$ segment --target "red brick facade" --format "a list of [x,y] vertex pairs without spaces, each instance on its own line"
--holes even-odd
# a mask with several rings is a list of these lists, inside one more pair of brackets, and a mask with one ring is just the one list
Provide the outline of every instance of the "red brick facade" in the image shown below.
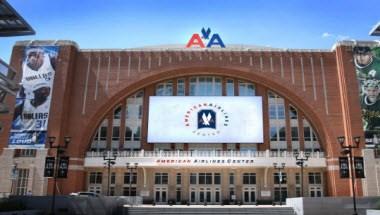
[[[57,141],[62,142],[65,135],[73,137],[67,153],[74,160],[70,160],[70,165],[83,166],[84,159],[95,131],[102,119],[111,113],[116,105],[125,102],[125,98],[144,87],[146,102],[149,95],[154,95],[154,84],[164,80],[197,75],[216,75],[224,78],[228,77],[237,80],[246,80],[256,84],[258,94],[265,97],[268,89],[277,93],[289,102],[297,107],[300,115],[304,115],[313,125],[326,156],[327,164],[326,182],[328,196],[345,196],[350,195],[349,179],[339,179],[338,164],[340,149],[336,137],[344,135],[351,141],[353,136],[363,136],[358,89],[352,57],[352,50],[350,46],[338,45],[334,51],[262,50],[185,50],[119,50],[81,50],[73,42],[57,41],[60,48],[50,112],[48,135],[57,137]],[[67,193],[85,189],[85,170],[70,170],[68,178],[59,184],[63,193]],[[21,62],[24,46],[28,43],[20,42],[14,48],[10,64],[18,71],[21,71]],[[5,115],[0,118],[4,123],[4,130],[0,135],[0,150],[7,146],[12,115]],[[153,147],[147,143],[147,108],[144,108],[142,130],[142,148],[149,150]],[[269,149],[268,122],[264,118],[264,143],[258,146],[258,150]],[[8,97],[8,104],[14,105],[14,98]],[[361,185],[357,189],[361,194]],[[264,116],[268,110],[264,108]],[[357,149],[354,154],[360,154]]]

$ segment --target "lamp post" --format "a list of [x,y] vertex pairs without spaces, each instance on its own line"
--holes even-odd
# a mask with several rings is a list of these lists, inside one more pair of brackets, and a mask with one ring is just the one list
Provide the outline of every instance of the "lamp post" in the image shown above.
[[107,151],[103,153],[103,160],[107,162],[103,163],[107,166],[108,170],[108,174],[107,191],[107,196],[111,195],[110,194],[110,174],[111,176],[110,172],[111,166],[115,164],[116,162],[115,163],[116,157],[117,159],[116,153],[112,153],[112,156],[110,151]]
[[64,137],[64,144],[63,146],[59,145],[59,144],[55,146],[53,145],[57,137],[51,136],[49,138],[48,136],[50,148],[53,149],[57,149],[56,152],[55,156],[54,175],[53,194],[53,196],[51,208],[51,214],[54,214],[55,206],[56,187],[57,180],[58,168],[59,163],[60,155],[64,153],[68,145],[71,141],[71,137],[67,136]]
[[281,165],[280,167],[277,163],[273,163],[274,169],[278,170],[279,172],[279,187],[280,201],[280,205],[282,205],[282,190],[281,185],[283,180],[282,178],[282,174],[281,169],[282,171],[285,167],[285,163],[281,163]]
[[360,136],[354,137],[353,136],[354,142],[354,144],[349,145],[345,145],[345,137],[343,136],[341,136],[337,138],[340,145],[343,150],[342,153],[346,155],[348,154],[349,156],[350,161],[351,177],[351,183],[353,194],[353,201],[354,211],[354,215],[356,215],[358,214],[356,206],[356,199],[355,184],[355,180],[354,169],[353,160],[352,149],[359,148],[360,140]]
[[[134,163],[133,167],[129,162],[127,164],[126,162],[126,167],[129,172],[129,199],[131,200],[131,187],[132,177],[132,173],[133,171],[131,170],[137,170],[138,164],[139,163]],[[131,204],[132,201],[130,201]]]
[[309,160],[310,155],[311,154],[307,153],[301,152],[303,153],[296,153],[296,165],[297,165],[301,167],[301,196],[302,198],[304,194],[304,190],[303,175],[303,170],[306,165],[305,166],[305,162]]
[[15,163],[12,168],[11,173],[11,186],[10,195],[13,195],[14,191],[13,189],[14,187],[14,183],[16,179],[17,181],[18,174],[17,163]]

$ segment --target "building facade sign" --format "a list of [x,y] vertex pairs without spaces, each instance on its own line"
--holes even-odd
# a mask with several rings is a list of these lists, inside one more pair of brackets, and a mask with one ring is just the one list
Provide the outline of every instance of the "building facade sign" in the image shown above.
[[156,162],[156,164],[161,165],[171,165],[176,164],[174,165],[182,164],[201,165],[208,165],[215,164],[213,165],[224,164],[242,164],[240,165],[248,164],[252,164],[254,163],[254,159],[157,159]]
[[25,48],[24,53],[24,57],[22,63],[22,72],[21,87],[16,97],[16,104],[9,140],[9,148],[44,148],[47,133],[50,105],[55,73],[55,64],[59,49],[59,46],[30,46]]
[[360,89],[360,98],[362,113],[363,128],[365,133],[365,138],[366,144],[377,144],[380,137],[380,47],[371,48],[366,46],[355,46],[354,49],[354,58],[357,80],[358,78]]
[[198,47],[199,48],[211,48],[214,46],[222,48],[226,48],[225,47],[224,43],[219,35],[220,34],[211,34],[211,29],[207,27],[207,31],[204,27],[203,29],[202,27],[201,34],[200,36],[198,33],[193,34],[186,46],[186,48]]

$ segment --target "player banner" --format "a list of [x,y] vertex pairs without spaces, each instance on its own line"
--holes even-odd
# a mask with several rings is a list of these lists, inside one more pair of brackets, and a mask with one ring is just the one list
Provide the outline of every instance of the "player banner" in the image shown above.
[[59,50],[59,46],[27,46],[24,51],[24,55],[22,63],[22,73],[21,86],[16,98],[16,103],[9,140],[9,148],[44,148],[46,139],[50,107],[55,71],[55,64]]
[[359,84],[360,100],[361,104],[362,114],[363,127],[365,134],[365,141],[367,145],[370,144],[378,143],[378,138],[380,138],[380,93],[380,47],[371,48],[366,46],[356,46],[353,50],[356,73]]

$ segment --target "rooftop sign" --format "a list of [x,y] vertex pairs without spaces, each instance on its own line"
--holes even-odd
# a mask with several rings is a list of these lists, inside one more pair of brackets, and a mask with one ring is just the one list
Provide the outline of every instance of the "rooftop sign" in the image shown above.
[[[197,33],[193,34],[186,46],[186,48],[198,47],[201,48],[210,48],[213,46],[218,46],[222,48],[225,48],[225,46],[222,40],[219,35],[220,34],[212,34],[211,36],[211,29],[207,27],[207,31],[205,28],[202,28],[201,32],[201,36]],[[204,45],[207,43],[207,46]]]

